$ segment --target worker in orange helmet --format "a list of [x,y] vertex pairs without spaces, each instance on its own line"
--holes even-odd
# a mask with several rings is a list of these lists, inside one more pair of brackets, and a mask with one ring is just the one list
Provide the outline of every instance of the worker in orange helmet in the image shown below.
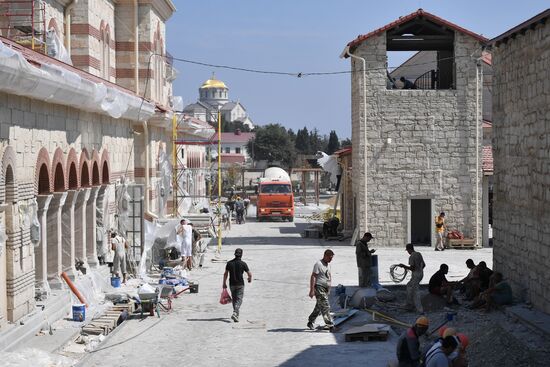
[[469,364],[467,356],[466,349],[469,344],[469,340],[467,336],[463,333],[457,333],[456,336],[458,339],[460,343],[459,342],[458,354],[456,358],[452,360],[452,367],[467,367]]
[[412,327],[406,330],[400,337],[397,343],[397,356],[399,363],[399,367],[415,367],[419,366],[421,354],[420,353],[420,348],[419,337],[427,332],[429,324],[428,318],[424,316],[419,316]]

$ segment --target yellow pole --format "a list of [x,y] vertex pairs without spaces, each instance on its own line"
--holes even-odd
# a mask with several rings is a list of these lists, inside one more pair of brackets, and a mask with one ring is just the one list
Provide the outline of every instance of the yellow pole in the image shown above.
[[177,149],[178,145],[176,144],[178,136],[177,131],[177,116],[174,111],[172,122],[172,155],[173,173],[172,171],[173,179],[173,214],[175,217],[179,217],[178,210],[178,202],[177,198],[178,190],[178,183],[177,178],[178,174],[177,153]]
[[221,172],[221,114],[219,110],[218,111],[218,168],[218,253],[221,253],[222,244],[222,240],[221,213],[221,195],[222,191]]

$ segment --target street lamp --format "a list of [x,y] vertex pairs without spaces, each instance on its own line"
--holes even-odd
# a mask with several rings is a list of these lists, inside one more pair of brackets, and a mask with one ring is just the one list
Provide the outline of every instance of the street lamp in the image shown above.
[[222,191],[221,174],[221,117],[220,106],[218,106],[218,111],[217,115],[218,123],[218,209],[218,236],[217,249],[218,253],[221,253],[222,243],[222,229],[221,222],[222,224],[221,205],[221,195]]

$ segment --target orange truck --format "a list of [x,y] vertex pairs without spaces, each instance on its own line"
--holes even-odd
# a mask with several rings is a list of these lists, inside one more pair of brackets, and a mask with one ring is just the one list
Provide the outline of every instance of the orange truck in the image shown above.
[[286,171],[279,167],[270,167],[265,170],[262,178],[259,179],[257,202],[257,218],[259,222],[270,218],[278,217],[291,223],[294,219],[294,197],[290,177]]

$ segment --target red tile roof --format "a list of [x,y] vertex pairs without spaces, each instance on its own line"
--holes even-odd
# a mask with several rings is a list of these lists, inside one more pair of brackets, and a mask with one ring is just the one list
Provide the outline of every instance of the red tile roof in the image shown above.
[[342,156],[350,155],[352,152],[352,148],[350,147],[347,147],[343,148],[334,152],[333,154],[341,157]]
[[490,42],[490,44],[498,47],[501,42],[506,43],[509,39],[514,38],[515,34],[522,33],[529,28],[533,28],[539,23],[543,24],[547,21],[550,16],[550,9],[547,9],[522,23],[500,35],[494,38]]
[[482,153],[482,171],[485,173],[492,173],[493,171],[493,161],[492,146],[483,146]]
[[492,122],[487,120],[483,120],[482,124],[482,128],[492,128]]
[[[221,135],[221,139],[222,143],[241,143],[245,144],[251,139],[255,137],[255,133],[251,132],[242,132],[238,135],[232,132],[228,132],[230,133],[222,133]],[[218,142],[218,135],[219,134],[215,133],[212,138],[212,141],[216,143]]]
[[[434,22],[448,27],[472,37],[483,43],[488,43],[488,39],[476,33],[470,31],[444,19],[436,16],[421,9],[417,10],[417,11],[405,16],[400,17],[395,21],[375,30],[363,35],[358,36],[356,39],[348,43],[348,45],[351,51],[360,44],[367,39],[374,36],[379,35],[386,31],[403,24],[418,17],[424,17]],[[345,55],[346,58],[350,56]]]
[[244,163],[245,159],[244,155],[240,154],[232,153],[222,153],[221,156],[222,163]]

